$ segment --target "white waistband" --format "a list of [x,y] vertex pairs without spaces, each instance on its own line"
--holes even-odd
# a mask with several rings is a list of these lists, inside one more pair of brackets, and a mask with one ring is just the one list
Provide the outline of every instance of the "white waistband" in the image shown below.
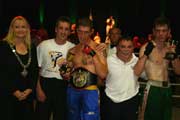
[[160,81],[152,80],[148,80],[148,84],[149,84],[153,86],[159,87],[166,88],[170,87],[169,81]]

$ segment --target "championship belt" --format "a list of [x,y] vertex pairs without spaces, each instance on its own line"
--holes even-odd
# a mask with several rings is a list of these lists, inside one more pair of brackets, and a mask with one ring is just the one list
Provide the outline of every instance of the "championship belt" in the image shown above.
[[75,70],[72,75],[70,82],[75,88],[83,88],[90,85],[94,85],[97,84],[97,75],[94,74],[90,72],[83,68],[79,68]]

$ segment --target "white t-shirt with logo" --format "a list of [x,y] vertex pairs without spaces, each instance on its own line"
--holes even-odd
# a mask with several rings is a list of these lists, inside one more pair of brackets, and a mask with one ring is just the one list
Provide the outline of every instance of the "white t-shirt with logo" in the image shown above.
[[59,67],[65,60],[69,49],[75,46],[74,44],[68,41],[66,41],[66,43],[62,45],[58,45],[55,41],[55,39],[51,39],[43,41],[37,46],[37,54],[38,64],[41,69],[40,74],[42,77],[53,78],[62,79],[62,78],[59,72]]

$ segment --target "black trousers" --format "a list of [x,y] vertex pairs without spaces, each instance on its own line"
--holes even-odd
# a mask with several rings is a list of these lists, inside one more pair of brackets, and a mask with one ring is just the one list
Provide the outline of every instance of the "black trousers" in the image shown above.
[[100,120],[105,120],[104,111],[105,113],[105,105],[104,107],[105,101],[105,96],[106,98],[105,90],[105,86],[101,86],[99,87],[100,95]]
[[67,93],[67,81],[61,80],[54,78],[41,78],[40,83],[43,90],[44,91],[47,98],[46,98],[45,102],[41,102],[37,101],[36,108],[36,116],[37,120],[49,120],[49,119],[52,113],[53,117],[53,120],[66,120],[67,116],[67,105],[66,101]]
[[15,97],[13,96],[1,96],[0,105],[0,116],[2,120],[34,120],[34,115],[33,102],[32,98],[27,98],[26,100],[20,101]]
[[106,120],[137,120],[138,116],[138,95],[137,95],[134,97],[130,99],[119,103],[114,103],[106,94],[105,96],[104,105],[103,107],[104,115],[103,119]]

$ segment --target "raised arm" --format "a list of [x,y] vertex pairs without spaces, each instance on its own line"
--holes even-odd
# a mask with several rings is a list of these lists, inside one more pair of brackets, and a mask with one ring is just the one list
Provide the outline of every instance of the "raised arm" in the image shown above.
[[153,43],[152,42],[148,42],[148,43],[141,47],[139,54],[139,59],[137,63],[134,68],[134,73],[138,76],[140,76],[143,71],[144,71],[145,63],[148,58],[149,55],[152,51],[154,47]]
[[95,66],[96,72],[99,77],[99,78],[104,79],[105,79],[108,72],[107,66],[106,53],[106,45],[104,44],[98,44],[100,45],[96,46],[95,50],[96,54],[93,58],[93,59]]

